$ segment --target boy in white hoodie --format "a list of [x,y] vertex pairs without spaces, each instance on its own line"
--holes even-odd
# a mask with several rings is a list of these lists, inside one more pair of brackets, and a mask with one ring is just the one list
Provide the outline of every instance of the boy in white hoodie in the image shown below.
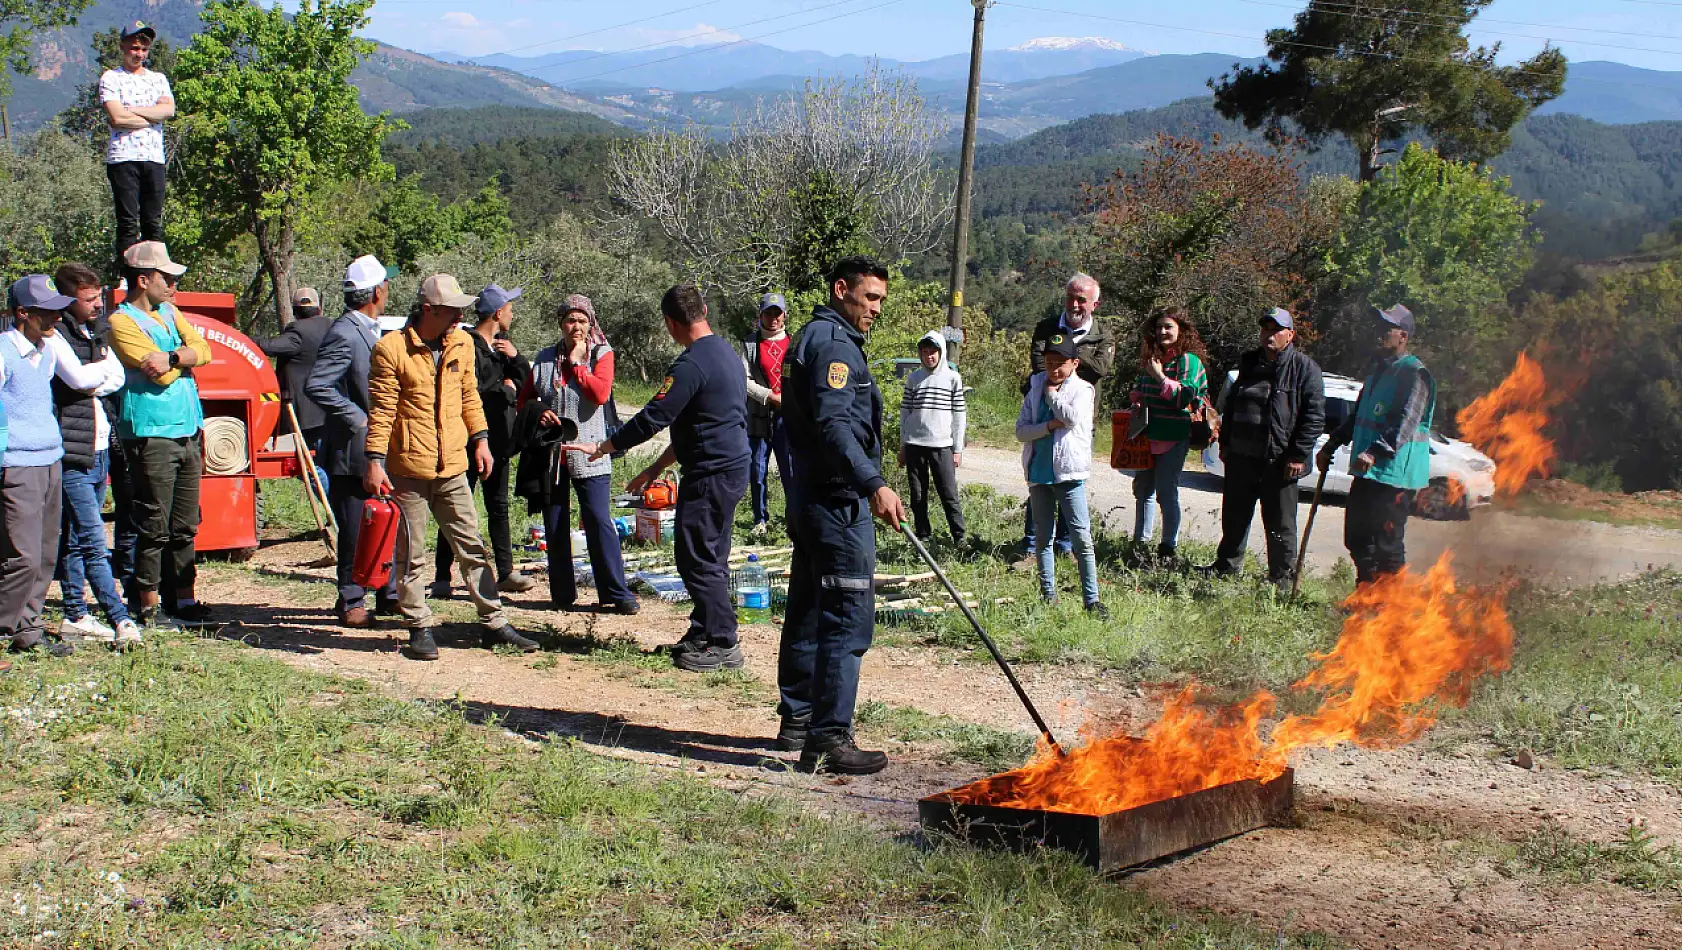
[[929,515],[928,492],[931,474],[955,545],[962,543],[966,534],[955,471],[961,464],[967,421],[963,378],[946,360],[945,337],[938,331],[932,331],[919,341],[918,354],[923,365],[907,378],[900,410],[900,464],[907,469],[916,537],[926,542],[932,533]]
[[1080,362],[1075,340],[1064,334],[1052,335],[1044,352],[1046,371],[1033,375],[1017,422],[1016,436],[1024,445],[1022,457],[1034,526],[1035,547],[1042,597],[1048,604],[1057,602],[1053,542],[1055,522],[1059,509],[1069,527],[1081,580],[1085,610],[1103,619],[1109,615],[1099,599],[1096,564],[1084,482],[1089,477],[1092,458],[1094,387],[1076,374]]

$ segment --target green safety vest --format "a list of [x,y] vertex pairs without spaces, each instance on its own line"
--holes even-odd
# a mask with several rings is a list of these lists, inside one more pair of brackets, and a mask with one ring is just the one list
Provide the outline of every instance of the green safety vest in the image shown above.
[[[119,428],[121,438],[181,438],[195,435],[203,426],[203,410],[195,380],[186,372],[168,386],[159,386],[137,368],[127,368]],[[174,322],[178,314],[172,304],[164,304],[159,313],[169,322],[162,322],[131,304],[125,303],[118,310],[129,316],[160,350],[172,353],[184,344]]]
[[1397,452],[1388,460],[1380,460],[1362,477],[1401,489],[1416,490],[1425,488],[1429,482],[1430,432],[1434,416],[1436,389],[1434,380],[1415,355],[1407,354],[1366,379],[1356,410],[1356,420],[1350,451],[1351,460],[1365,452],[1378,439],[1390,411],[1398,399],[1405,399],[1408,394],[1396,392],[1404,370],[1411,368],[1423,374],[1430,388],[1429,402],[1416,427],[1400,434]]

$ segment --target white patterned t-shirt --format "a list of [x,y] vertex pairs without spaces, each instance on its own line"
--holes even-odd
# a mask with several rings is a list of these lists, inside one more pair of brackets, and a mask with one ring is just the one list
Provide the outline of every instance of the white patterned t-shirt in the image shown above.
[[[107,70],[102,74],[99,85],[99,96],[101,104],[115,101],[127,108],[155,106],[163,97],[173,98],[167,78],[161,73],[144,68],[137,74],[118,69]],[[165,164],[163,127],[160,122],[141,129],[132,130],[112,129],[107,150],[107,163],[138,161]]]

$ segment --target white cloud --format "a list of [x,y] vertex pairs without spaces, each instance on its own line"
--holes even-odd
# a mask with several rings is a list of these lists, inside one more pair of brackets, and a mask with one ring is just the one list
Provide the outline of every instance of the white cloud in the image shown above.
[[443,14],[440,19],[447,26],[458,29],[478,29],[481,25],[479,19],[472,14],[467,12],[454,11]]

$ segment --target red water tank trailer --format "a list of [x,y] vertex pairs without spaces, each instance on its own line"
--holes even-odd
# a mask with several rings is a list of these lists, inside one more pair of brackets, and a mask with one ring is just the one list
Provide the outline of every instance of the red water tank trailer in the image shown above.
[[201,487],[201,523],[196,544],[198,551],[229,551],[244,557],[257,549],[257,479],[296,478],[300,472],[294,453],[274,448],[273,439],[282,417],[279,381],[273,368],[257,344],[235,327],[236,300],[233,294],[179,292],[174,304],[202,335],[212,352],[213,362],[193,370],[206,419],[206,468]]

